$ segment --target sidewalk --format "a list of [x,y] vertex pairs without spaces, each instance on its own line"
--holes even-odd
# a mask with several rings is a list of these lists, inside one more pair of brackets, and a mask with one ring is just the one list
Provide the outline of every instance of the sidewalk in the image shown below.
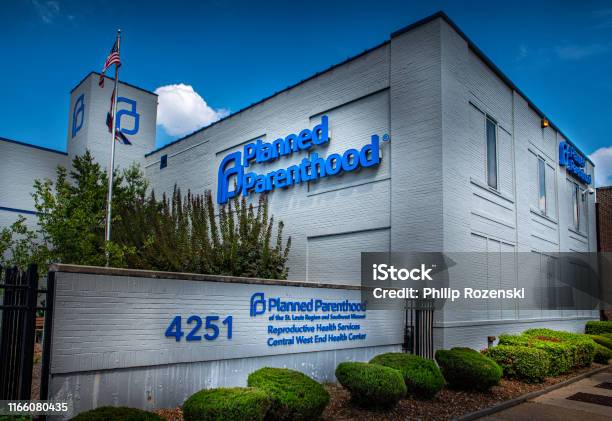
[[[588,421],[612,420],[612,367],[605,371],[594,375],[562,388],[553,391],[516,406],[481,419],[486,420],[505,420],[509,421],[516,420],[524,421],[529,419],[562,421],[567,420],[588,419]],[[590,403],[582,401],[583,399],[600,402],[598,403]],[[603,384],[608,387],[597,387]]]

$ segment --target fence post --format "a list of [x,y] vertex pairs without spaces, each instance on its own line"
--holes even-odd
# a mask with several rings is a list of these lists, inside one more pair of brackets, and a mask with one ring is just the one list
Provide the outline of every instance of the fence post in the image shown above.
[[55,272],[48,272],[47,281],[46,307],[45,314],[43,336],[43,348],[40,385],[40,400],[48,400],[50,373],[51,347],[52,341],[53,310],[54,306],[55,280]]
[[25,283],[28,287],[25,291],[25,305],[26,305],[23,330],[22,335],[22,348],[19,389],[19,399],[24,400],[31,400],[31,395],[32,375],[34,351],[36,310],[38,298],[38,273],[36,264],[30,264],[25,275]]

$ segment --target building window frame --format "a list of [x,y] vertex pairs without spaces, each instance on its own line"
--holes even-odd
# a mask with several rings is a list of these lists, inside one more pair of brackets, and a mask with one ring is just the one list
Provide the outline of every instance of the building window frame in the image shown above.
[[[488,187],[499,192],[499,127],[497,122],[494,118],[487,114],[485,116],[485,180]],[[494,143],[490,141],[489,135],[491,125],[492,127],[492,133],[494,137]],[[490,152],[491,146],[495,147],[493,153]],[[495,162],[490,162],[492,158]]]
[[581,189],[579,184],[572,181],[571,183],[572,185],[572,226],[576,231],[580,231],[581,226],[580,225],[580,216],[581,198],[582,194],[581,193]]
[[537,156],[537,161],[538,169],[537,167],[538,199],[538,207],[541,213],[545,215],[548,213],[548,207],[547,209],[548,201],[546,189],[546,161],[541,156]]
[[167,166],[167,158],[168,158],[167,154],[165,154],[160,157],[160,170],[166,168]]

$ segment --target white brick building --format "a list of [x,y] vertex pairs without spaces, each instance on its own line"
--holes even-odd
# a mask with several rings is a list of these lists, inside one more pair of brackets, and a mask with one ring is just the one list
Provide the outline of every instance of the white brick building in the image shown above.
[[[155,151],[156,95],[122,83],[119,96],[135,101],[139,120],[137,132],[131,136],[134,146],[118,146],[119,165],[132,161],[139,162],[156,193],[171,192],[175,183],[185,191],[217,193],[219,164],[225,156],[258,139],[269,143],[320,123],[323,115],[328,116],[331,141],[311,150],[323,157],[367,144],[372,134],[390,135],[391,142],[381,142],[382,161],[375,167],[274,190],[270,195],[271,212],[285,222],[286,234],[292,236],[289,279],[359,284],[361,251],[442,251],[531,252],[596,252],[595,196],[588,194],[588,186],[560,165],[559,145],[571,143],[554,124],[545,125],[546,117],[444,14],[436,14],[392,34],[386,42]],[[436,318],[436,346],[466,345],[481,346],[489,334],[522,329],[534,322],[575,330],[587,319],[597,317],[597,313],[525,313],[515,310],[502,316],[485,311],[481,313],[448,312]],[[52,175],[55,164],[67,165],[67,155],[0,140],[1,167],[0,224],[5,225],[21,210],[32,211],[32,204],[26,192],[33,179]],[[72,92],[68,136],[68,156],[82,153],[88,147],[105,166],[108,160],[108,135],[104,123],[111,83],[102,92],[95,83],[97,74],[90,74]],[[267,164],[254,164],[253,169],[262,173],[297,164],[309,154],[304,150]],[[135,132],[135,115],[126,114],[119,119],[124,131]],[[594,164],[587,160],[583,170],[592,177]],[[133,103],[124,101],[120,106],[129,110]],[[490,327],[483,333],[482,324]]]

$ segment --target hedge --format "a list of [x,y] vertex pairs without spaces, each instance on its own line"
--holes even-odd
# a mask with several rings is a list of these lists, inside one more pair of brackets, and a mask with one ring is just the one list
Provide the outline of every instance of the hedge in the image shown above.
[[451,387],[459,389],[466,389],[487,390],[491,387],[498,384],[502,375],[502,369],[496,362],[474,350],[458,348],[453,348],[450,350],[438,350],[435,355],[436,360],[441,368],[444,377]]
[[499,342],[500,345],[526,346],[542,350],[547,352],[550,358],[550,367],[548,375],[555,376],[566,373],[574,367],[581,367],[590,365],[593,360],[595,352],[595,344],[593,340],[586,335],[552,330],[548,329],[531,329],[520,335],[500,335]]
[[486,351],[485,355],[495,361],[502,367],[504,376],[510,378],[516,378],[529,383],[538,382],[542,382],[550,370],[550,356],[544,351],[536,348],[532,348],[524,346],[499,345],[490,348]]
[[376,364],[372,364],[359,362],[343,362],[338,365],[335,372],[336,377],[341,385],[345,387],[350,392],[352,401],[361,407],[393,407],[400,399],[406,395],[407,389],[402,375],[400,371],[392,368]]
[[271,399],[271,406],[266,417],[276,420],[290,420],[295,421],[316,419],[320,417],[330,400],[329,394],[323,386],[303,373],[289,369],[265,367],[250,374],[247,381],[248,386],[259,388],[267,393]]
[[399,370],[402,373],[408,392],[422,398],[432,398],[443,388],[445,381],[440,370],[434,362],[428,359],[415,355],[403,353],[385,353],[375,357],[369,362],[372,364],[377,364]]
[[594,343],[587,335],[562,331],[557,331],[549,329],[529,329],[524,332],[526,335],[549,341],[555,341],[557,340],[573,344],[574,352],[572,367],[583,367],[590,366],[593,360],[595,349]]
[[231,421],[236,420],[263,421],[267,412],[271,405],[270,397],[263,391],[258,389],[237,387],[235,388],[221,388],[202,390],[190,396],[182,406],[184,421]]
[[603,333],[612,333],[612,321],[587,321],[585,328],[585,334],[592,334],[599,335]]
[[612,350],[612,340],[605,336],[599,335],[588,335],[590,338],[598,344],[603,346],[611,350]]
[[596,345],[595,352],[594,361],[601,364],[608,364],[608,362],[612,357],[612,350],[611,350],[604,346],[597,343]]
[[81,413],[70,420],[75,421],[151,421],[164,421],[164,418],[156,414],[135,408],[105,406],[99,408]]

